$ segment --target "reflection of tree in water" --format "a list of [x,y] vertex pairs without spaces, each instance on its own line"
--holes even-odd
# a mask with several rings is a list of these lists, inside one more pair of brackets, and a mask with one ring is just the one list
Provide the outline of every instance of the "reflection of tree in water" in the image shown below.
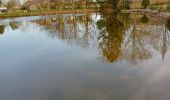
[[166,28],[165,26],[164,31],[165,29],[163,39],[162,52],[162,59],[166,58],[165,57],[165,54],[167,50],[167,47],[170,34],[170,21],[166,23]]
[[91,45],[93,43],[89,43],[95,40],[91,39],[95,35],[96,35],[94,31],[95,31],[94,25],[91,25],[96,23],[92,23],[92,20],[90,15],[79,15],[81,16],[73,15],[69,16],[61,15],[54,18],[47,19],[36,21],[38,24],[43,26],[45,30],[49,31],[48,32],[48,35],[53,38],[57,38],[61,39],[69,44],[82,46],[83,47],[87,47]]
[[168,29],[167,25],[164,24],[160,25],[157,27],[158,30],[154,32],[153,31],[154,35],[152,35],[156,38],[152,39],[152,42],[156,49],[160,50],[162,54],[162,60],[164,60],[166,52],[167,52],[168,48],[168,46],[170,43],[169,36],[170,38],[170,31]]
[[[169,32],[163,21],[159,21],[158,19],[155,21],[151,21],[150,23],[146,24],[140,26],[140,24],[136,25],[138,27],[136,28],[137,30],[141,35],[139,37],[141,38],[139,38],[140,40],[143,39],[143,42],[146,42],[142,44],[145,45],[142,47],[145,47],[145,50],[144,50],[148,56],[149,58],[149,53],[150,55],[152,54],[148,52],[150,51],[148,50],[152,50],[150,49],[152,48],[156,50],[159,50],[161,52],[162,56],[162,59],[163,61],[168,48],[169,38]],[[148,47],[149,47],[151,48],[147,48]]]
[[[131,25],[129,29],[127,31],[126,29],[124,40],[122,47],[122,54],[120,58],[120,60],[125,60],[130,62],[134,64],[139,62],[140,61],[151,58],[152,56],[152,52],[153,50],[157,50],[161,52],[162,56],[162,60],[164,60],[165,55],[167,51],[170,40],[169,42],[169,36],[170,32],[169,32],[167,27],[165,27],[165,25],[164,21],[161,21],[157,19],[152,18],[150,22],[148,18],[147,17],[147,21],[143,21],[146,22],[148,23],[143,23],[142,21],[138,21],[144,18],[144,16],[143,15],[140,19],[136,18],[133,18],[132,22],[131,20]],[[142,23],[139,23],[140,22]]]
[[141,19],[141,23],[148,23],[149,22],[149,18],[145,15],[143,15]]
[[0,34],[3,34],[5,30],[5,26],[4,25],[0,25]]
[[[102,31],[101,32],[99,38],[99,47],[101,50],[101,55],[109,62],[120,61],[124,60],[133,63],[131,64],[135,64],[141,61],[148,59],[152,57],[152,50],[155,49],[159,50],[162,54],[162,59],[164,59],[165,54],[167,50],[169,34],[167,30],[167,28],[165,28],[165,24],[160,22],[156,23],[154,21],[150,22],[148,17],[144,16],[143,17],[138,20],[137,18],[132,20],[130,24],[127,23],[122,20],[121,21],[119,17],[115,17],[112,15],[111,17],[106,15],[102,17],[102,19],[97,22],[98,29]],[[140,23],[142,18],[144,21],[141,22],[145,23]],[[157,45],[157,48],[155,48],[155,45]]]
[[[43,26],[43,29],[47,31],[48,36],[52,37],[53,38],[58,38],[69,44],[76,46],[80,46],[85,48],[91,46],[98,45],[99,47],[100,54],[107,62],[112,63],[116,61],[122,61],[124,60],[129,62],[133,64],[135,64],[146,59],[148,59],[152,57],[152,50],[155,49],[161,51],[163,59],[165,55],[168,48],[169,32],[166,27],[164,23],[156,23],[153,21],[149,21],[149,19],[145,20],[146,16],[144,17],[137,18],[132,20],[126,15],[119,15],[121,14],[114,12],[116,13],[108,14],[102,14],[98,20],[94,20],[91,16],[87,15],[83,15],[77,16],[76,15],[68,16],[61,15],[54,18],[46,19],[35,21],[33,21],[37,23],[41,26]],[[140,23],[142,19],[144,19],[144,23]],[[95,34],[98,33],[100,34]]]
[[21,25],[21,23],[19,22],[10,22],[9,24],[12,29],[13,30],[14,30],[18,29]]
[[134,64],[135,64],[139,61],[141,61],[147,59],[151,57],[151,52],[148,50],[151,49],[147,47],[147,44],[146,39],[147,39],[144,33],[143,33],[138,30],[137,31],[136,23],[134,23],[131,27],[126,33],[126,39],[124,41],[122,49],[123,53],[122,54],[123,58],[121,59],[125,59],[130,62]]
[[170,20],[167,20],[166,25],[167,28],[170,32]]
[[107,15],[103,15],[101,21],[100,19],[97,23],[98,28],[101,30],[99,37],[99,47],[101,50],[102,54],[107,61],[111,63],[118,60],[119,57],[121,53],[121,44],[123,40],[124,29],[124,25],[123,24],[118,18],[117,12],[110,15],[111,14]]

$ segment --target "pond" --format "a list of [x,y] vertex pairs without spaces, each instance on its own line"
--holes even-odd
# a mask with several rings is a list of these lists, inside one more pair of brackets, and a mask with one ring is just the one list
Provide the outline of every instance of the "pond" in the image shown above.
[[86,14],[79,14],[75,15],[71,14],[67,15],[68,14],[49,16],[44,16],[4,19],[0,19],[0,100],[169,100],[170,96],[170,77],[170,33],[169,26],[166,21],[159,19],[150,17],[146,15],[122,14],[116,12],[107,14],[100,13]]

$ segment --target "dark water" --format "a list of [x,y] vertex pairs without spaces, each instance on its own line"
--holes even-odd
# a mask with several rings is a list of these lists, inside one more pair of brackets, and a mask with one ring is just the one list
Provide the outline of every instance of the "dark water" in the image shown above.
[[78,15],[63,15],[40,17],[34,17],[10,19],[0,19],[0,26],[0,100],[169,100],[170,96],[170,53],[169,49],[170,41],[170,31],[166,22],[159,19],[151,18],[145,15],[121,14],[114,13],[112,14],[100,14]]

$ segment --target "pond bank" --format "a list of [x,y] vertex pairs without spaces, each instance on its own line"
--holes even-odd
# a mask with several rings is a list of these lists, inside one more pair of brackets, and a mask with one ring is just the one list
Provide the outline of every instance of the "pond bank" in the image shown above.
[[156,10],[144,9],[133,9],[131,10],[122,10],[123,13],[133,13],[142,14],[146,14],[150,16],[155,17],[161,18],[166,20],[166,19],[170,18],[170,13],[168,12],[160,12]]
[[33,11],[25,12],[23,11],[11,13],[2,13],[0,14],[0,18],[5,18],[20,17],[35,16],[45,15],[49,15],[62,14],[82,14],[95,13],[99,11],[96,9],[85,9],[87,10],[81,9],[77,9],[75,10],[64,10],[60,11],[58,10],[44,11]]

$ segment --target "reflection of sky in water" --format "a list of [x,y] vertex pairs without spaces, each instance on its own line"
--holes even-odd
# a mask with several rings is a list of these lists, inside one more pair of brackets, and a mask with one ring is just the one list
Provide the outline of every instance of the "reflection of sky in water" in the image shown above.
[[[0,100],[69,100],[167,100],[170,98],[169,94],[170,90],[169,87],[170,81],[169,76],[170,54],[168,46],[165,58],[162,62],[161,48],[151,45],[152,41],[151,42],[147,40],[149,36],[153,36],[152,34],[142,35],[136,33],[140,38],[140,40],[134,43],[138,46],[133,48],[133,41],[127,42],[129,37],[134,35],[127,32],[124,36],[124,40],[121,44],[121,46],[126,47],[120,50],[126,50],[129,52],[122,51],[122,53],[116,62],[112,63],[108,63],[102,60],[102,56],[98,46],[98,41],[94,36],[98,36],[98,33],[92,36],[93,37],[88,37],[91,46],[93,42],[97,46],[87,47],[81,46],[81,44],[75,46],[68,43],[69,41],[68,37],[63,39],[62,37],[53,39],[54,38],[50,38],[50,32],[40,25],[35,22],[29,22],[25,21],[20,24],[18,29],[12,29],[8,23],[6,24],[5,31],[0,37],[0,83]],[[146,48],[150,50],[152,56],[148,59],[144,59],[136,63],[131,63],[131,52],[135,49],[140,49],[142,52],[136,51],[137,58],[140,60],[140,54],[138,53],[143,53],[139,44],[145,44],[148,43]],[[74,38],[72,40],[76,40],[82,42],[82,38],[78,39]],[[58,33],[52,33],[55,35]]]

